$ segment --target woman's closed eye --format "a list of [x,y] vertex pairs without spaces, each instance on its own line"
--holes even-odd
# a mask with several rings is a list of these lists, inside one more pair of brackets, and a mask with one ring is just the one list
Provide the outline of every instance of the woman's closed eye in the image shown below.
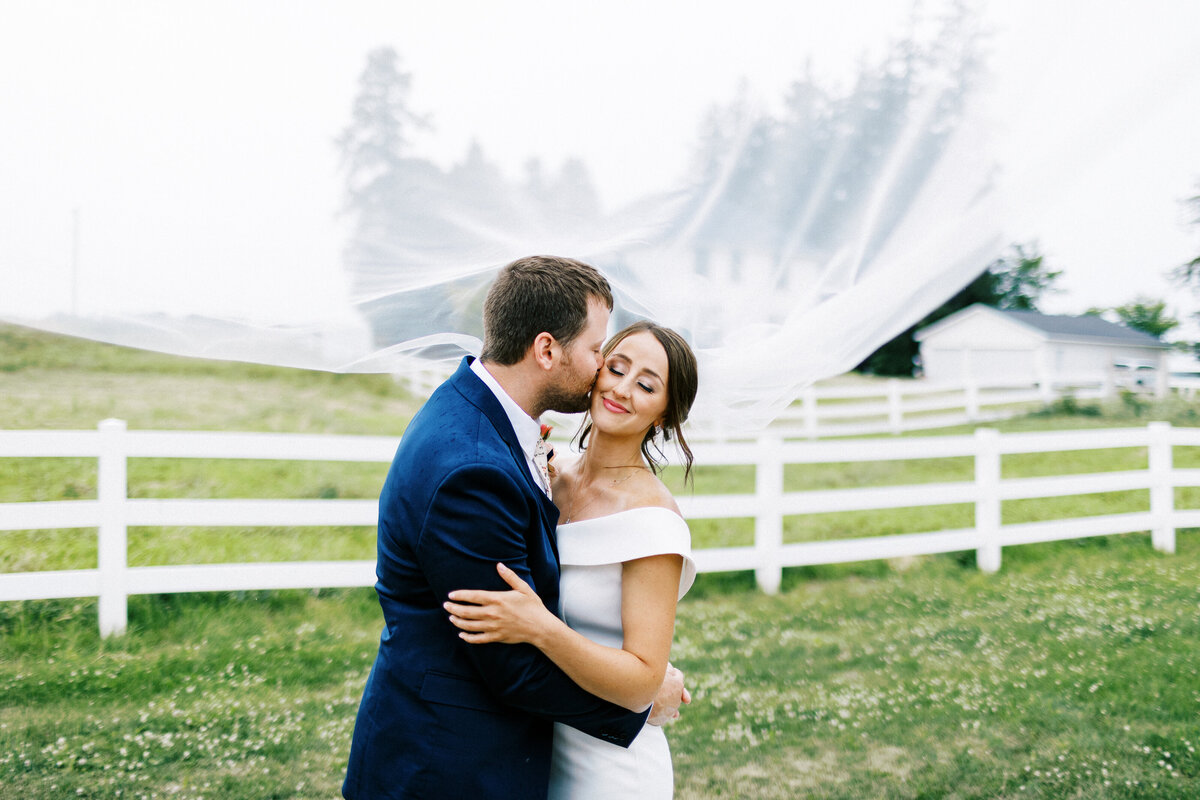
[[[615,365],[608,365],[609,372],[615,376],[620,377],[624,377],[625,373]],[[649,394],[653,394],[655,390],[653,387],[645,382],[639,381],[637,385],[644,391]]]

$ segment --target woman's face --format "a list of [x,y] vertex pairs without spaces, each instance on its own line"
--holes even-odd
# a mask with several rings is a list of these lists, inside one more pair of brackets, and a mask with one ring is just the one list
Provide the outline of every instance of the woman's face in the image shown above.
[[667,406],[667,381],[669,364],[666,351],[650,331],[639,331],[624,338],[612,349],[597,377],[591,400],[591,414],[594,426],[605,433],[635,435],[640,439],[651,426],[662,423]]

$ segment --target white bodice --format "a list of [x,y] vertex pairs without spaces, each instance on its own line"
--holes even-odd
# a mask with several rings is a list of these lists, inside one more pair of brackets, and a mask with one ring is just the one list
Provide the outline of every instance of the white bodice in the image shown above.
[[696,570],[691,554],[690,532],[685,520],[670,509],[659,507],[639,507],[604,516],[558,525],[557,535],[560,563],[564,566],[588,566],[619,563],[653,555],[670,553],[682,555],[685,561],[678,597],[682,598],[694,581]]
[[[659,554],[679,554],[685,559],[677,596],[682,597],[691,586],[697,573],[691,555],[689,526],[673,511],[659,507],[644,507],[558,526],[557,535],[561,567],[560,590],[562,618],[574,629],[599,644],[620,648],[623,642],[621,615],[621,563]],[[647,725],[627,749],[593,738],[561,724],[556,724],[550,793],[551,800],[605,800],[616,797],[640,800],[664,800],[672,795],[673,776],[668,746],[662,728]]]

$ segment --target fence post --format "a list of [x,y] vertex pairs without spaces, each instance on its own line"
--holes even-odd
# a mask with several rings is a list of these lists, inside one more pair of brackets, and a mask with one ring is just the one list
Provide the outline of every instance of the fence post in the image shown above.
[[812,439],[818,438],[818,428],[819,424],[817,402],[817,396],[815,387],[810,385],[804,388],[802,392],[802,400],[805,434],[807,438]]
[[899,435],[903,430],[903,414],[900,381],[892,377],[888,382],[888,414],[890,431],[894,435]]
[[1001,477],[1000,440],[999,432],[989,428],[980,428],[975,430],[975,472],[976,494],[975,522],[979,543],[976,555],[977,565],[984,573],[996,573],[1001,564],[1000,531],[1001,521],[1000,481]]
[[1053,404],[1055,400],[1055,393],[1052,379],[1042,376],[1038,380],[1038,384],[1041,401],[1045,407]]
[[782,561],[781,556],[783,521],[782,505],[784,464],[782,451],[783,441],[779,436],[764,436],[759,439],[759,456],[756,468],[756,484],[755,491],[758,513],[755,519],[756,583],[763,592],[773,595],[779,591],[782,578]]
[[1153,522],[1151,533],[1152,545],[1157,550],[1171,554],[1176,552],[1176,532],[1174,522],[1174,502],[1172,430],[1170,422],[1151,422],[1148,426],[1149,441],[1148,466],[1151,474],[1150,507]]
[[[1040,348],[1032,354],[1034,359],[1034,382],[1037,386],[1041,401],[1044,406],[1052,405],[1055,399],[1054,382],[1056,372],[1051,370],[1049,360],[1049,354],[1046,348]],[[1061,375],[1061,369],[1057,371]]]
[[98,498],[101,510],[98,538],[98,567],[100,575],[100,588],[98,613],[100,633],[104,636],[124,633],[127,625],[127,599],[125,578],[127,566],[127,531],[125,523],[125,504],[127,493],[127,468],[124,439],[127,426],[125,420],[107,419],[99,423]]
[[979,406],[979,392],[977,383],[972,377],[968,377],[964,385],[964,398],[965,410],[968,421],[974,421],[978,419],[980,415]]

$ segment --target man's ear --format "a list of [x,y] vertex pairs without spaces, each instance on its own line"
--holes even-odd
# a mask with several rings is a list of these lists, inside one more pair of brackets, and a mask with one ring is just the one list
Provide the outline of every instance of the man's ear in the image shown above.
[[551,334],[543,331],[536,336],[532,346],[533,357],[538,366],[547,371],[554,366],[555,360],[559,358],[560,352],[558,342]]

